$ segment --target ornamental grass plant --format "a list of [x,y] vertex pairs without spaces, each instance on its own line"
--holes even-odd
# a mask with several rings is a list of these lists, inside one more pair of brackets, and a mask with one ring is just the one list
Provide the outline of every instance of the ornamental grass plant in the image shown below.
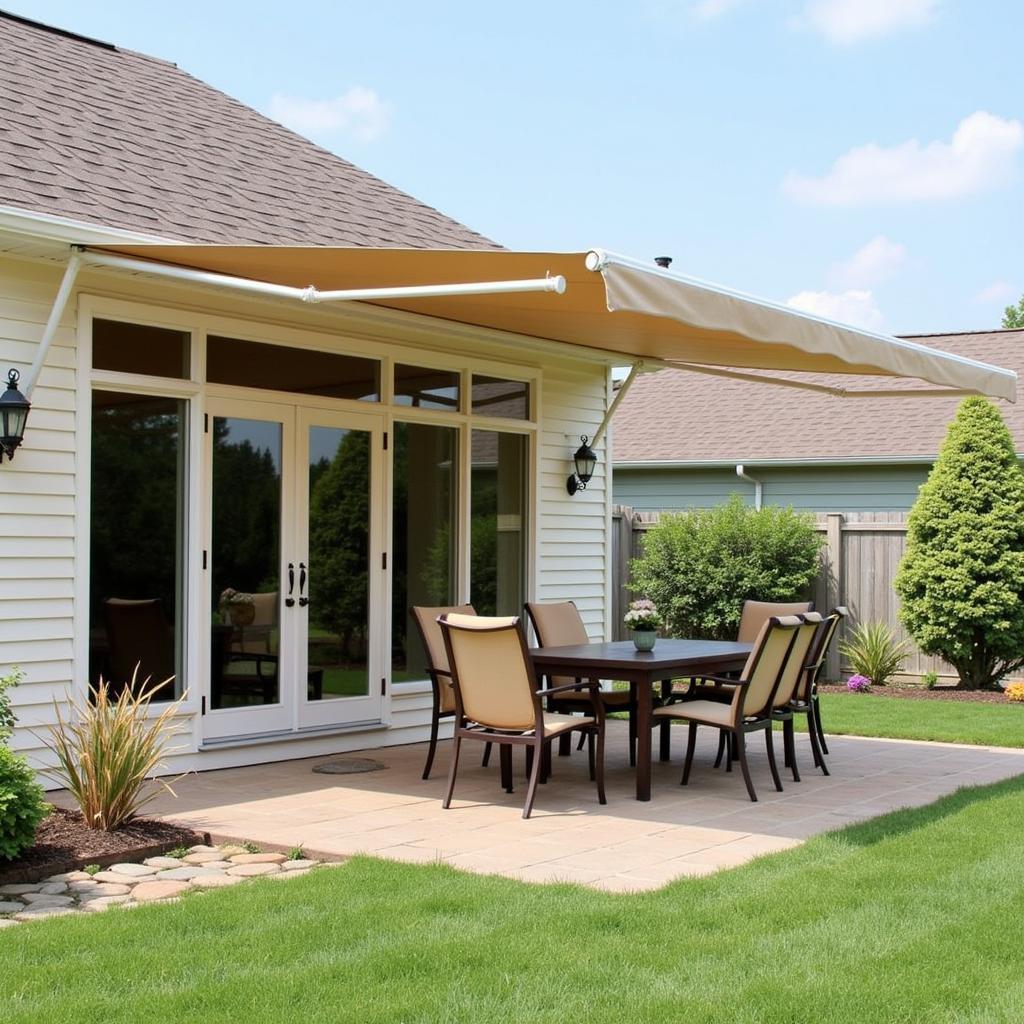
[[900,672],[909,654],[907,642],[898,640],[893,630],[881,621],[860,624],[848,639],[841,641],[839,645],[840,652],[849,662],[858,676],[865,677],[875,686],[884,686],[894,674]]
[[166,706],[158,715],[151,714],[151,699],[169,680],[150,686],[136,683],[134,676],[131,684],[122,688],[116,697],[112,695],[109,684],[101,680],[85,701],[67,700],[71,712],[65,717],[64,705],[54,701],[56,723],[48,728],[49,743],[59,763],[46,772],[71,793],[88,825],[94,829],[113,830],[137,816],[144,807],[163,791],[173,793],[171,785],[154,777],[162,767],[175,731],[172,723],[184,697]]

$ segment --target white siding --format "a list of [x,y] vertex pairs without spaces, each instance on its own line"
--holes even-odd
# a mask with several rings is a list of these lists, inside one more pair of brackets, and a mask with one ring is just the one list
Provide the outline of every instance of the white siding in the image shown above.
[[[25,674],[23,685],[11,693],[20,725],[12,745],[38,760],[43,746],[34,733],[54,720],[53,700],[61,700],[72,685],[74,560],[76,357],[74,346],[74,308],[69,304],[33,395],[27,430],[28,442],[2,470],[3,486],[0,495],[0,672],[17,664]],[[12,365],[25,372],[31,364],[60,279],[62,268],[0,259],[0,369],[4,373]]]

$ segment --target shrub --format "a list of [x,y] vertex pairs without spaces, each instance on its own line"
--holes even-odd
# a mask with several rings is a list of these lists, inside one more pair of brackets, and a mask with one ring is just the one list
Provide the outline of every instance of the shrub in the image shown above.
[[847,680],[847,688],[850,692],[861,693],[866,692],[870,689],[871,683],[870,678],[860,674],[854,674]]
[[4,744],[11,736],[15,722],[15,718],[8,691],[22,682],[23,673],[15,666],[5,675],[0,677],[0,744]]
[[12,860],[34,845],[36,829],[49,810],[49,805],[45,802],[43,788],[36,780],[35,773],[24,758],[17,756],[5,747],[0,747],[0,860]]
[[921,679],[923,687],[928,690],[932,690],[937,686],[939,679],[938,673],[933,670],[929,670],[922,675]]
[[1000,678],[1024,666],[1024,476],[1015,453],[1013,440],[996,407],[982,397],[965,398],[950,426],[936,462],[913,507],[908,520],[907,549],[895,579],[895,589],[902,600],[901,619],[923,652],[939,655],[955,667],[962,686],[969,689],[994,687]]
[[1007,686],[1004,691],[1005,698],[1009,701],[1024,703],[1024,682],[1015,682]]
[[665,515],[646,535],[642,557],[633,561],[631,589],[655,601],[671,635],[710,639],[734,639],[744,600],[789,601],[802,599],[818,570],[821,538],[815,529],[813,516],[796,513],[791,508],[767,507],[754,511],[736,494],[725,504],[711,509]]
[[857,674],[867,677],[873,685],[882,686],[896,673],[900,671],[909,653],[907,643],[897,640],[893,631],[885,623],[875,622],[859,625],[849,639],[840,642],[839,647],[841,653],[850,663]]
[[91,699],[81,703],[71,701],[70,717],[65,719],[60,703],[54,702],[57,723],[48,729],[59,766],[46,771],[69,791],[80,809],[86,824],[95,829],[112,830],[130,820],[163,789],[174,794],[168,783],[152,778],[162,765],[172,733],[171,721],[182,701],[168,704],[156,718],[149,717],[150,700],[166,681],[147,689],[133,678],[132,685],[124,688],[116,699],[112,698],[107,684],[102,681],[90,693]]

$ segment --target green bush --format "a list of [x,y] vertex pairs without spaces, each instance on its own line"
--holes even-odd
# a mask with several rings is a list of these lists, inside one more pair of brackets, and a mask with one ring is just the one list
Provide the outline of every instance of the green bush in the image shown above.
[[24,758],[17,756],[6,747],[0,746],[0,860],[12,860],[34,845],[36,828],[49,810],[49,805],[45,802],[43,788],[36,780],[35,773],[28,765]]
[[22,682],[23,674],[17,667],[11,669],[8,673],[0,678],[0,744],[4,744],[11,736],[15,722],[15,717],[8,691]]
[[923,652],[940,656],[955,667],[963,688],[993,688],[1001,677],[1024,667],[1024,475],[1016,456],[1012,438],[995,406],[981,397],[965,398],[950,426],[936,462],[908,518],[907,549],[893,584],[902,601],[901,620]]
[[866,676],[873,685],[882,686],[895,674],[901,670],[909,652],[907,644],[897,640],[893,630],[881,622],[860,624],[848,639],[840,642],[839,647],[841,653],[850,663],[856,674]]
[[754,510],[734,494],[726,504],[710,509],[664,515],[646,534],[642,557],[633,561],[631,590],[653,600],[666,620],[667,632],[676,636],[711,639],[734,639],[744,600],[791,601],[803,599],[819,568],[819,551],[822,539],[815,529],[813,516],[774,506]]

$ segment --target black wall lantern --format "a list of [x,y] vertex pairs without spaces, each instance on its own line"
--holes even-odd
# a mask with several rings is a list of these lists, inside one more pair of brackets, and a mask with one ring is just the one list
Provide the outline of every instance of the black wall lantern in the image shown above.
[[0,461],[2,461],[2,454],[6,454],[9,460],[13,458],[15,452],[22,442],[27,416],[31,407],[30,403],[18,389],[19,372],[12,368],[8,374],[7,388],[0,397]]
[[587,484],[592,478],[597,462],[597,455],[589,445],[587,436],[582,434],[580,447],[576,450],[573,456],[575,472],[569,475],[567,482],[567,490],[569,495],[573,495],[579,490],[585,489]]

